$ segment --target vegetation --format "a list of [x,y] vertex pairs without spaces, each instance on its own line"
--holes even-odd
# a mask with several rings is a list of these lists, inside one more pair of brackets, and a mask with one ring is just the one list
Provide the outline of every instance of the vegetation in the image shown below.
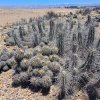
[[[5,50],[3,50],[0,54],[0,71],[6,71],[11,68],[14,70],[13,77],[13,86],[21,86],[30,87],[32,91],[36,90],[37,91],[41,89],[43,93],[44,92],[49,92],[51,86],[55,84],[59,86],[59,91],[57,99],[60,100],[66,99],[78,91],[82,89],[85,90],[89,97],[89,100],[95,100],[99,98],[98,93],[96,89],[98,83],[100,83],[100,38],[95,36],[96,35],[96,31],[95,30],[98,24],[99,20],[100,19],[96,20],[98,18],[92,18],[89,14],[91,10],[89,9],[83,9],[77,14],[70,13],[68,16],[57,16],[54,12],[50,12],[45,16],[37,18],[30,18],[30,21],[22,20],[18,23],[18,21],[15,26],[8,32],[6,34],[5,42],[7,46],[18,46],[18,48],[13,52],[12,53],[12,57],[11,54]],[[81,22],[80,21],[78,17],[78,14],[84,15],[86,19],[85,21]]]
[[[54,78],[55,78],[56,75],[57,77],[60,71],[61,66],[59,62],[59,58],[60,59],[56,54],[57,54],[57,47],[51,46],[53,45],[49,46],[48,45],[44,43],[45,44],[41,47],[42,46],[37,46],[31,50],[27,49],[24,50],[20,48],[16,49],[15,58],[15,59],[17,63],[18,64],[14,67],[13,68],[14,72],[13,77],[13,86],[19,86],[19,85],[23,87],[23,86],[28,87],[26,86],[31,86],[32,91],[34,91],[34,89],[39,90],[37,89],[42,89],[43,94],[45,91],[49,92],[51,86],[52,86]],[[32,51],[30,52],[29,53],[29,54],[28,53],[26,57],[26,53],[27,51]],[[30,53],[31,54],[34,54],[32,55],[31,56],[30,58]],[[37,52],[40,50],[41,50],[41,52]],[[58,62],[54,62],[56,61],[56,58]],[[34,51],[35,52],[35,56],[34,53]],[[54,58],[51,57],[55,56],[54,57]],[[18,78],[18,79],[15,78],[19,77]],[[29,57],[27,56],[29,55]]]
[[4,72],[7,71],[12,68],[12,65],[13,67],[16,63],[14,59],[12,58],[14,58],[12,54],[11,56],[11,53],[6,50],[8,49],[4,49],[0,51],[0,73],[4,71]]

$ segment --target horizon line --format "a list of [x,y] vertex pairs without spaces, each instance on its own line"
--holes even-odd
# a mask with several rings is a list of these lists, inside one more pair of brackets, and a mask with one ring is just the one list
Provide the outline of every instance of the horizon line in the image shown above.
[[85,4],[81,3],[74,4],[70,3],[64,3],[60,4],[62,3],[59,3],[55,4],[0,4],[0,6],[32,6],[39,5],[43,6],[41,5],[46,6],[51,5],[49,6],[56,5],[63,5],[70,6],[70,5],[74,6],[87,5],[96,5],[100,6],[100,2],[99,4],[95,3],[96,4],[90,3],[83,3]]

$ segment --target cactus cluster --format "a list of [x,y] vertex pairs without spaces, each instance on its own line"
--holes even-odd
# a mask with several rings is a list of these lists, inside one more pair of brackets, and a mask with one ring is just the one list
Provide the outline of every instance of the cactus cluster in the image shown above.
[[51,43],[45,44],[44,41],[42,47],[41,45],[42,43],[38,44],[40,45],[35,47],[36,48],[28,49],[28,48],[24,50],[25,49],[17,48],[15,51],[15,56],[16,66],[13,67],[14,72],[13,75],[13,86],[20,86],[18,85],[25,86],[30,86],[33,91],[35,90],[33,89],[42,89],[43,92],[47,91],[48,93],[50,88],[55,81],[56,83],[55,77],[56,79],[58,75],[59,75],[61,67],[60,60],[59,56],[57,56],[58,50],[58,48],[57,47],[53,45],[48,45]]
[[[100,77],[98,77],[100,74],[100,38],[96,36],[96,29],[98,22],[95,18],[90,15],[88,17],[87,14],[90,10],[86,9],[82,12],[83,16],[84,14],[86,19],[83,18],[82,22],[81,23],[80,18],[77,14],[70,13],[66,16],[56,17],[53,13],[49,13],[49,18],[43,17],[36,18],[32,18],[31,17],[29,21],[22,20],[16,23],[10,31],[6,33],[6,37],[4,41],[5,41],[6,45],[9,46],[17,45],[18,49],[15,50],[14,57],[11,61],[15,60],[16,64],[12,65],[14,70],[13,77],[13,84],[15,85],[30,86],[32,90],[37,89],[35,90],[41,89],[45,91],[49,90],[51,86],[54,82],[59,84],[59,92],[58,99],[61,100],[75,93],[81,89],[84,89],[87,93],[90,98],[91,98],[92,92],[97,92],[95,88],[95,85],[100,82]],[[0,56],[1,63],[4,68],[11,64],[12,63],[7,63],[8,65],[6,66],[4,62],[1,61],[8,59],[9,57],[6,55],[2,55],[4,56]],[[94,95],[94,98],[97,98],[97,95]],[[93,87],[93,89],[91,89],[91,88],[91,83]]]
[[12,68],[12,66],[15,66],[16,62],[14,59],[13,55],[10,53],[12,52],[10,52],[6,49],[4,49],[0,51],[0,73],[4,71],[5,72]]

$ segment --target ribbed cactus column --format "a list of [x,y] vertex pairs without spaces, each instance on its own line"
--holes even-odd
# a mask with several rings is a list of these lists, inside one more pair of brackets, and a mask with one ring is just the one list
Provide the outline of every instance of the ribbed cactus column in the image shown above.
[[58,52],[59,56],[63,56],[64,54],[64,33],[58,33],[57,42]]
[[99,38],[96,48],[99,49],[100,47],[100,40]]
[[36,47],[39,43],[39,39],[37,34],[35,33],[34,32],[34,37],[32,43],[33,41],[33,47]]
[[66,96],[66,72],[64,71],[62,71],[60,77],[60,90],[58,96],[58,100],[63,100]]
[[19,48],[24,48],[23,45],[22,41],[21,40],[20,36],[17,36],[18,30],[19,29],[14,29],[13,33],[13,37],[15,41],[15,42]]
[[50,26],[49,39],[51,41],[53,41],[55,33],[55,24],[53,20],[50,20]]
[[72,53],[76,53],[77,51],[77,39],[76,34],[73,34],[72,39]]
[[85,62],[81,67],[81,70],[84,71],[91,71],[92,68],[94,63],[94,51],[90,51],[88,54],[88,56]]
[[85,24],[86,24],[86,26],[90,25],[92,20],[91,21],[91,17],[92,16],[88,15],[87,20]]
[[78,36],[78,45],[81,46],[82,46],[82,35],[79,31]]
[[41,19],[38,19],[38,27],[40,35],[40,39],[45,36],[44,32],[43,31],[43,27],[42,23],[43,23]]
[[22,40],[23,42],[24,38],[23,36],[24,34],[24,28],[20,26],[19,29],[20,37]]
[[94,26],[91,26],[89,29],[88,38],[86,46],[88,47],[92,46],[95,38],[95,30]]

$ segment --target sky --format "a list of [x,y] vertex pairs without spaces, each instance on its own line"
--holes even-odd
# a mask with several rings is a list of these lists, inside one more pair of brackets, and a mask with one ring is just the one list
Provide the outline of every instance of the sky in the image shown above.
[[38,4],[42,5],[41,4],[47,5],[45,4],[49,5],[62,4],[100,4],[100,0],[0,0],[0,5],[27,5]]

